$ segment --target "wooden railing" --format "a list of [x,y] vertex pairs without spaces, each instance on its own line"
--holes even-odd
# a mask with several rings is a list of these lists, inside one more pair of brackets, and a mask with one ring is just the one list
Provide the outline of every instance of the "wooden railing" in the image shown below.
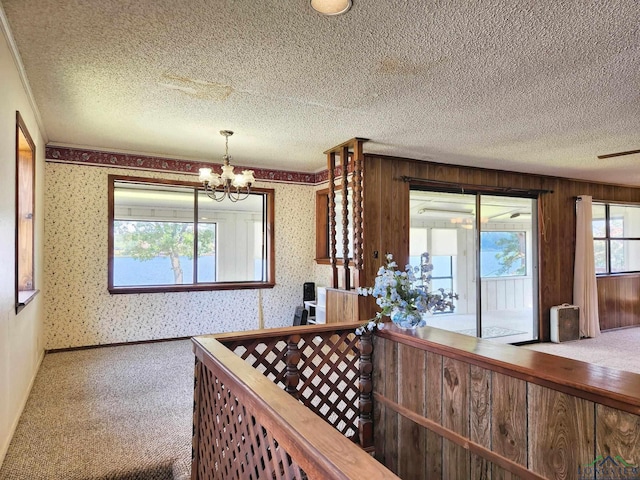
[[[615,370],[428,327],[406,332],[390,325],[373,336],[354,337],[355,323],[267,330],[195,338],[196,370],[194,413],[193,479],[286,478],[389,478],[454,480],[518,478],[527,479],[604,479],[614,465],[619,478],[640,478],[640,375]],[[372,442],[378,463],[362,449]]]
[[553,479],[640,478],[640,375],[620,371],[428,327],[406,332],[391,326],[377,333],[374,339],[373,365],[374,407],[374,438],[376,457],[401,478],[457,480],[492,478]]
[[303,478],[331,479],[397,478],[361,448],[372,444],[371,361],[371,337],[365,336],[359,340],[353,333],[357,324],[342,324],[338,327],[333,325],[264,330],[193,338],[196,357],[195,375],[192,479]]

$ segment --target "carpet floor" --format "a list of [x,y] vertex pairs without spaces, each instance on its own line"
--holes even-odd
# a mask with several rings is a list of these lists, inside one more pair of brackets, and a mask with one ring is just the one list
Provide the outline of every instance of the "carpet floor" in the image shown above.
[[640,328],[627,328],[603,332],[598,338],[589,338],[563,343],[544,343],[527,345],[522,347],[542,352],[608,367],[640,374],[640,356],[637,351],[640,344]]
[[188,478],[190,465],[193,397],[193,355],[189,340],[111,347],[46,354],[0,471],[0,480],[83,480],[87,479],[114,480],[168,480]]

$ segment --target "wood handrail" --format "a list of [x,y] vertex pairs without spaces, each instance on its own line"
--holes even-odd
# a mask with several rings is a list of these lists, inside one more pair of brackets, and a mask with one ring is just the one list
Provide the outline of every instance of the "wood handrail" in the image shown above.
[[332,332],[330,331],[341,332],[348,330],[354,330],[362,324],[362,322],[342,322],[338,323],[309,325],[263,329],[224,333],[200,336],[197,338],[214,338],[223,343],[256,339],[282,338],[284,342],[287,336],[294,334],[301,335],[306,334]]
[[385,329],[378,331],[376,335],[423,350],[440,354],[533,383],[634,414],[640,414],[640,375],[522,348],[510,345],[501,344],[478,338],[430,327],[419,328],[413,331],[400,329],[388,323]]
[[194,353],[201,363],[216,375],[220,380],[248,409],[253,416],[276,438],[278,442],[305,471],[310,478],[335,479],[381,479],[398,478],[385,467],[326,423],[320,418],[238,357],[213,336],[205,336],[192,339]]

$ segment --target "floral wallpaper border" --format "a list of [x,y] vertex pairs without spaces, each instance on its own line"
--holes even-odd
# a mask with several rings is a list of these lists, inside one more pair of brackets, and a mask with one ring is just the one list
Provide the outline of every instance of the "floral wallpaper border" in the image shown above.
[[[47,162],[79,164],[91,166],[97,166],[177,173],[194,174],[198,173],[199,168],[204,167],[216,168],[222,166],[218,164],[150,156],[64,147],[47,146],[45,153]],[[253,169],[256,180],[302,184],[316,185],[328,182],[328,169],[315,173],[310,173],[258,168],[247,166],[235,166],[239,169]],[[335,169],[336,178],[341,175],[342,169],[339,164]],[[351,164],[347,171],[352,172]]]
[[[111,167],[170,172],[174,173],[197,174],[200,167],[216,167],[221,165],[209,163],[140,155],[72,148],[63,148],[47,145],[45,154],[47,162],[69,163]],[[235,166],[239,169],[253,169],[256,180],[314,185],[320,182],[324,172],[316,173],[309,173],[267,169],[244,166]]]

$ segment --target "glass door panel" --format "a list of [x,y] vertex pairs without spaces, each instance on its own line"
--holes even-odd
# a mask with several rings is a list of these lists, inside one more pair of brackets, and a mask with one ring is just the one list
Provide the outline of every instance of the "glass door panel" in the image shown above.
[[503,343],[511,343],[532,340],[538,338],[534,313],[534,288],[536,275],[535,234],[536,230],[533,213],[536,209],[536,201],[532,199],[483,195],[479,198],[481,215],[478,258],[480,263],[480,337],[490,338]]
[[427,325],[439,328],[507,343],[537,339],[537,312],[535,308],[537,296],[536,233],[536,199],[436,192],[412,190],[410,197],[410,264],[419,266],[420,256],[424,251],[430,252],[433,265],[431,288],[450,290],[459,295],[454,313],[436,314],[427,317]]
[[426,251],[430,254],[433,267],[431,289],[443,288],[447,291],[453,291],[460,297],[455,302],[455,311],[451,313],[440,313],[427,316],[427,325],[439,328],[475,335],[476,327],[476,280],[474,239],[475,235],[475,218],[476,202],[475,195],[458,194],[412,190],[410,197],[410,216],[411,220],[410,239],[410,263],[414,266],[419,265],[421,254]]

